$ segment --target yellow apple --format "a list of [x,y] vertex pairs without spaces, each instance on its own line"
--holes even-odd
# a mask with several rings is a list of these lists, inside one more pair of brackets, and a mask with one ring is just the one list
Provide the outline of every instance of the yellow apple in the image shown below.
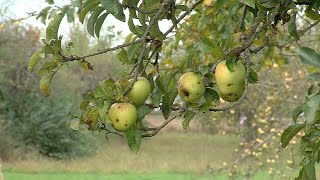
[[215,72],[215,77],[219,92],[221,98],[227,101],[232,102],[236,101],[241,97],[243,92],[245,88],[244,86],[245,84],[246,70],[244,65],[239,61],[233,64],[233,71],[231,71],[227,68],[226,61],[221,61],[217,66]]
[[194,72],[188,72],[181,76],[178,82],[178,92],[181,99],[187,102],[193,102],[197,101],[204,95],[205,91],[205,86],[203,81],[203,77],[199,74]]
[[112,122],[114,129],[118,130],[119,131],[126,131],[136,123],[137,119],[137,111],[135,107],[135,106],[130,103],[114,103],[110,108],[108,112],[108,116],[109,116]]
[[151,92],[151,87],[150,83],[147,79],[142,77],[138,77],[137,81],[134,84],[131,90],[129,91],[128,96],[128,97],[132,103],[136,105],[140,105],[144,104],[144,103],[147,99]]

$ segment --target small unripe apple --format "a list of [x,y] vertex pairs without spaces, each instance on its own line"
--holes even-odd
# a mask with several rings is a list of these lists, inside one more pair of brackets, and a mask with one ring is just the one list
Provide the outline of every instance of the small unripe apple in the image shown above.
[[110,108],[108,112],[108,116],[109,116],[112,122],[113,128],[119,131],[126,131],[136,123],[137,119],[137,111],[135,107],[135,106],[130,103],[114,103]]
[[198,100],[204,95],[205,91],[205,86],[203,81],[203,77],[199,74],[194,72],[188,72],[181,76],[178,82],[178,92],[181,99],[187,102],[194,102]]
[[245,87],[244,88],[245,83],[246,71],[245,66],[239,61],[233,64],[233,71],[230,71],[227,66],[226,61],[221,61],[217,66],[215,72],[215,77],[219,92],[221,98],[229,102],[233,102],[238,100],[242,95],[244,91]]
[[[136,105],[140,105],[144,104],[144,103],[147,99],[151,92],[151,87],[150,83],[146,78],[142,77],[138,77],[136,81],[131,89],[128,94],[128,97],[131,102]],[[131,79],[130,81],[132,81]]]

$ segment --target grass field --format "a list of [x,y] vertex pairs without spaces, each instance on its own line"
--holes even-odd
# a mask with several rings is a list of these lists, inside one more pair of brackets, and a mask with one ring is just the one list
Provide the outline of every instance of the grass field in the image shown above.
[[[101,141],[101,145],[94,156],[81,158],[70,160],[62,160],[58,161],[42,158],[38,156],[31,156],[27,159],[11,161],[4,164],[4,172],[5,180],[82,180],[123,179],[127,180],[146,179],[154,180],[171,179],[180,180],[197,179],[228,179],[229,172],[222,172],[219,174],[208,173],[210,169],[221,167],[224,162],[229,162],[239,157],[234,151],[238,143],[238,139],[236,136],[224,135],[226,136],[218,135],[214,136],[205,134],[181,133],[169,133],[165,134],[161,134],[151,139],[144,139],[140,152],[137,154],[130,152],[124,141],[118,138],[111,138],[109,142]],[[297,175],[297,171],[291,170],[286,167],[286,158],[287,150],[283,150],[283,154],[278,162],[273,165],[273,168],[279,171],[281,175],[270,176],[267,169],[263,169],[255,175],[253,179],[293,179]],[[245,170],[250,162],[250,161],[237,166]],[[281,174],[287,174],[286,178],[282,177]]]

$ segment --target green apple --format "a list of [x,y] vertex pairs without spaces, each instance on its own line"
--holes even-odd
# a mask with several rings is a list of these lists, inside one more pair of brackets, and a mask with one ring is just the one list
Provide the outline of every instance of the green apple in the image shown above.
[[114,129],[118,130],[119,131],[126,131],[136,123],[137,119],[137,111],[135,107],[135,106],[130,103],[114,103],[110,108],[108,112],[108,115],[112,122]]
[[195,102],[201,98],[204,95],[205,91],[205,86],[203,81],[203,77],[199,74],[194,72],[188,72],[181,76],[178,82],[178,92],[181,99],[187,102]]
[[231,102],[237,101],[242,95],[244,91],[245,87],[244,88],[245,83],[246,71],[245,66],[239,61],[233,64],[233,71],[231,71],[227,68],[226,61],[224,60],[218,64],[215,71],[215,75],[216,83],[218,87],[219,93],[222,99]]
[[[128,96],[129,100],[134,104],[136,105],[140,105],[144,104],[144,103],[147,99],[151,92],[151,87],[150,83],[147,79],[142,77],[138,77],[136,82],[134,84],[131,90],[129,91]],[[134,80],[129,80],[132,81]]]

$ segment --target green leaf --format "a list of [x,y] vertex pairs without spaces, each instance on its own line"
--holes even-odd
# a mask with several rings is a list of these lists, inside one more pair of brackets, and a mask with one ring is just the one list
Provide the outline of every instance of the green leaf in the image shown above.
[[109,100],[105,100],[103,103],[103,105],[98,107],[98,110],[100,118],[103,122],[106,122],[109,117],[107,116],[107,112],[110,106],[111,105]]
[[206,88],[205,95],[204,93],[204,98],[205,98],[207,102],[216,102],[220,100],[219,94],[213,89],[209,88]]
[[46,39],[49,41],[54,38],[55,39],[59,38],[58,37],[58,30],[61,22],[65,14],[60,13],[51,20],[46,29]]
[[85,18],[88,13],[89,12],[97,6],[99,5],[99,0],[90,0],[92,1],[88,1],[88,2],[81,12],[80,12],[79,16],[79,20],[82,24],[83,23]]
[[86,115],[86,119],[85,123],[88,125],[88,129],[91,130],[96,130],[98,122],[99,114],[97,107],[91,107],[93,108],[89,109]]
[[81,68],[85,70],[93,70],[93,66],[87,61],[83,59],[84,60],[78,61],[78,62]]
[[95,33],[98,39],[99,37],[101,28],[105,20],[109,13],[105,13],[100,16],[99,17],[96,22],[95,27]]
[[137,115],[138,119],[142,119],[147,115],[151,113],[153,111],[146,105],[141,105],[137,110]]
[[188,129],[189,128],[189,124],[192,119],[196,114],[195,112],[191,111],[187,111],[184,115],[184,121],[182,123],[184,129]]
[[40,81],[40,91],[42,91],[47,97],[50,96],[50,85],[54,75],[56,71],[52,71],[50,72],[49,72],[42,77]]
[[136,128],[136,126],[134,126],[128,130],[125,134],[125,137],[127,141],[129,147],[131,151],[138,153],[137,152],[139,151],[141,143],[141,135],[139,129]]
[[305,121],[309,124],[311,124],[315,122],[319,117],[319,108],[318,110],[320,103],[320,95],[315,95],[317,96],[314,96],[310,99],[306,103],[303,108]]
[[290,126],[282,133],[281,138],[281,143],[283,148],[285,148],[294,136],[306,126],[305,124],[295,124]]
[[45,0],[46,3],[50,4],[54,4],[54,0]]
[[303,112],[304,106],[305,105],[303,105],[296,107],[292,112],[293,123],[294,122],[296,124],[297,119],[302,112]]
[[140,52],[141,47],[142,49],[142,45],[140,44],[133,44],[135,45],[131,45],[128,50],[127,57],[128,55],[128,59],[130,62],[134,59],[132,58],[135,58],[138,52]]
[[90,102],[91,101],[85,100],[81,102],[80,105],[80,110],[85,111],[87,108]]
[[258,75],[254,69],[250,68],[249,75],[249,83],[254,84],[252,83],[257,83],[258,81]]
[[304,166],[304,173],[306,176],[308,180],[316,180],[315,165],[315,161],[311,160],[309,163]]
[[302,47],[300,48],[296,51],[300,56],[301,61],[305,64],[312,65],[318,67],[320,67],[320,55],[314,50],[310,48],[306,47]]
[[105,9],[103,7],[99,6],[93,11],[93,12],[88,21],[87,26],[87,30],[90,35],[94,37],[95,31],[95,25],[97,20],[100,15]]
[[253,8],[254,10],[255,8],[255,0],[240,0],[240,2],[245,4]]
[[297,40],[301,39],[300,38],[298,34],[297,28],[296,25],[296,13],[294,13],[291,17],[290,21],[288,23],[288,30],[289,34]]
[[163,33],[161,32],[159,27],[158,22],[156,22],[151,26],[150,30],[151,36],[155,37],[161,41],[165,39],[165,37]]
[[56,71],[56,68],[58,68],[58,63],[57,63],[53,61],[48,61],[50,62],[47,62],[44,64],[42,66],[38,73],[39,73],[40,76],[43,76],[51,72],[52,71]]
[[228,59],[227,61],[226,59],[226,64],[229,71],[233,72],[234,70],[233,66],[235,62],[234,61],[233,59]]
[[37,50],[30,58],[28,62],[28,69],[31,73],[32,72],[37,63],[41,60],[43,52],[41,48],[40,50]]
[[131,32],[136,35],[140,37],[141,36],[143,35],[141,34],[137,31],[137,30],[135,25],[134,25],[132,17],[130,16],[128,21],[128,25]]
[[123,22],[125,22],[125,15],[124,13],[122,4],[120,4],[118,0],[101,0],[101,4],[107,11],[108,12],[114,16],[114,17]]
[[320,73],[318,72],[316,73],[311,74],[308,76],[308,80],[316,81],[320,81]]
[[119,60],[124,64],[128,63],[129,60],[128,59],[127,51],[124,49],[122,49],[117,55],[118,60]]
[[168,119],[172,110],[172,104],[173,104],[176,97],[178,93],[176,89],[173,89],[164,94],[162,98],[163,98],[162,105],[161,107],[163,115],[166,120]]
[[189,12],[189,10],[188,6],[184,5],[177,5],[174,7],[178,10],[186,11]]

